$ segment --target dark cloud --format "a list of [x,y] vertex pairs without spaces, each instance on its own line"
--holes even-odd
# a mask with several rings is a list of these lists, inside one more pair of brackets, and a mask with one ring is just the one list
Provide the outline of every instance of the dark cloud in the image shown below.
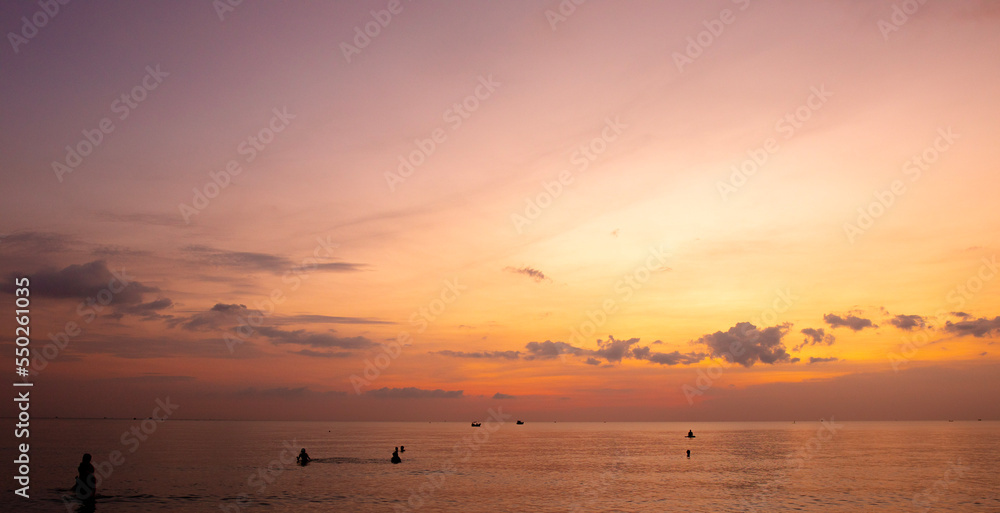
[[965,312],[950,312],[951,315],[961,318],[967,318],[971,317],[971,315]]
[[116,308],[116,313],[110,317],[117,315],[119,319],[122,314],[136,315],[148,320],[170,318],[170,316],[160,314],[159,311],[169,308],[174,305],[170,298],[162,298],[150,302],[131,305],[120,306]]
[[191,316],[171,319],[166,324],[171,328],[178,326],[191,331],[210,331],[230,328],[240,324],[247,324],[246,319],[251,315],[261,315],[259,311],[247,309],[246,305],[238,304],[217,303],[209,310]]
[[183,248],[184,251],[190,253],[200,260],[211,265],[241,269],[258,270],[280,274],[296,266],[293,262],[287,258],[269,254],[250,252],[241,252],[221,250],[201,245],[190,245]]
[[649,346],[639,346],[640,339],[636,338],[624,339],[617,339],[609,335],[608,340],[597,340],[598,350],[580,348],[564,342],[531,342],[526,345],[529,355],[525,357],[526,360],[552,358],[563,355],[586,356],[585,364],[592,365],[599,365],[603,360],[610,364],[619,363],[625,359],[632,359],[643,360],[663,365],[692,364],[707,358],[707,354],[698,352],[688,353],[681,353],[677,351],[671,353],[653,352]]
[[712,356],[722,358],[732,363],[737,363],[745,367],[749,367],[758,362],[766,364],[773,364],[783,362],[789,362],[791,358],[782,342],[782,338],[788,331],[790,324],[769,327],[761,330],[748,322],[741,322],[732,327],[726,332],[719,331],[699,338],[696,343],[706,344]]
[[1000,315],[991,320],[987,318],[982,318],[971,320],[965,320],[954,323],[947,321],[944,330],[947,332],[955,334],[959,336],[967,335],[971,335],[975,337],[991,337],[994,332],[1000,332]]
[[890,323],[896,327],[903,330],[911,330],[915,328],[923,328],[926,324],[926,319],[919,315],[897,315],[889,321]]
[[202,245],[190,245],[183,248],[185,252],[189,253],[203,263],[215,266],[247,271],[261,271],[276,274],[282,274],[290,271],[301,273],[313,271],[332,272],[356,272],[368,267],[364,264],[344,262],[332,262],[308,264],[297,264],[285,257],[264,253],[231,251],[218,249]]
[[105,221],[118,222],[154,226],[162,226],[183,227],[188,226],[181,217],[173,214],[141,213],[121,214],[104,211],[95,213],[98,219]]
[[299,266],[293,269],[294,271],[301,272],[317,271],[328,272],[360,272],[366,270],[369,266],[366,264],[346,262],[327,262],[329,263],[308,264]]
[[492,398],[493,399],[501,400],[506,399],[516,399],[516,397],[512,395],[509,395],[497,392]]
[[470,352],[446,350],[440,350],[442,351],[430,352],[430,354],[437,354],[454,357],[465,358],[474,358],[491,359],[495,358],[502,359],[517,359],[521,356],[521,351],[490,351]]
[[367,391],[363,395],[379,398],[397,398],[410,399],[433,398],[459,398],[463,397],[464,390],[448,391],[440,389],[429,390],[412,387],[398,388],[391,388],[383,387],[383,388]]
[[102,337],[86,338],[81,337],[72,341],[66,352],[60,353],[57,359],[62,361],[79,354],[105,354],[120,358],[133,359],[191,357],[202,358],[249,359],[264,356],[260,349],[250,341],[245,341],[232,352],[223,337],[187,340],[176,336],[168,337],[157,337],[103,336]]
[[[33,273],[17,273],[17,276],[28,276],[30,280],[31,293],[35,296],[57,298],[78,299],[110,297],[110,304],[125,305],[140,303],[144,293],[159,292],[157,288],[144,285],[136,281],[122,269],[111,271],[102,259],[84,264],[74,264],[59,270],[45,270]],[[13,292],[14,279],[8,279],[0,286],[0,290],[9,293]]]
[[619,363],[623,358],[632,356],[632,346],[639,344],[639,338],[633,338],[625,340],[618,340],[609,335],[608,341],[598,340],[597,343],[599,348],[591,352],[592,356],[603,358],[609,362]]
[[[634,355],[637,359],[641,359],[662,365],[688,365],[699,362],[705,359],[709,355],[700,352],[694,353],[681,353],[676,350],[670,353],[652,352],[648,348],[635,348]],[[640,349],[646,350],[641,352]]]
[[578,356],[583,355],[585,351],[570,344],[559,341],[554,342],[547,340],[543,342],[537,342],[533,341],[526,344],[526,348],[529,354],[524,358],[528,360],[539,359],[549,359],[558,357],[565,354]]
[[64,252],[76,243],[72,238],[61,234],[46,232],[19,232],[0,236],[0,250],[22,254],[32,254],[37,255]]
[[319,324],[323,323],[336,324],[357,324],[380,325],[385,325],[398,324],[394,322],[358,317],[345,317],[322,315],[295,315],[291,316],[273,317],[271,321],[275,324],[287,324],[291,323],[298,324]]
[[549,279],[543,272],[533,268],[528,267],[516,268],[507,266],[509,267],[504,267],[504,271],[527,276],[537,282],[545,281]]
[[822,363],[838,361],[839,359],[835,357],[825,357],[827,358],[819,357],[809,357],[809,364]]
[[847,327],[855,331],[859,331],[865,328],[876,327],[870,319],[863,318],[852,315],[848,315],[844,317],[833,314],[825,314],[823,320],[833,328],[842,327]]
[[255,328],[258,333],[267,338],[274,344],[292,344],[305,345],[315,348],[336,348],[349,350],[360,349],[367,349],[377,345],[364,336],[346,337],[339,337],[329,333],[312,333],[301,329],[292,331],[266,326]]
[[806,346],[813,345],[832,345],[835,341],[834,335],[830,334],[826,334],[824,329],[805,328],[800,331],[806,335],[802,343],[794,347],[792,351],[798,351]]
[[304,349],[297,351],[292,351],[291,353],[310,357],[333,358],[342,358],[354,356],[356,354],[349,352],[329,352],[315,351],[308,349]]

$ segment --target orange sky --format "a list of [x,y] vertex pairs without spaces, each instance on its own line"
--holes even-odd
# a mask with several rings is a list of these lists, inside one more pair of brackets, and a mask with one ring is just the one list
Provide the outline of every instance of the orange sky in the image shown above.
[[[369,2],[349,5],[245,5],[217,12],[209,2],[109,7],[69,4],[31,37],[19,36],[35,4],[0,7],[9,45],[1,51],[5,122],[0,131],[0,259],[2,305],[14,310],[14,276],[31,278],[33,348],[40,415],[139,416],[156,397],[172,396],[184,418],[253,418],[466,420],[494,404],[532,420],[617,420],[845,418],[999,418],[996,337],[1000,332],[996,137],[1000,100],[1000,10],[988,1],[930,2],[905,15],[901,2],[722,0],[715,2],[588,2],[569,11],[570,2]],[[13,322],[2,316],[3,346],[13,353]],[[130,285],[116,292],[103,291],[122,269]],[[87,298],[108,303],[92,313]]]

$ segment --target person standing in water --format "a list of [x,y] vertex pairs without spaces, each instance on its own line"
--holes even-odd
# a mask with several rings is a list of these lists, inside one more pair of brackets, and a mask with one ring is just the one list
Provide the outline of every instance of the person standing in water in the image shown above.
[[92,456],[88,453],[84,453],[82,460],[78,467],[78,476],[73,487],[74,492],[79,499],[85,502],[93,502],[96,498],[96,480],[94,467],[91,463]]
[[687,457],[690,458],[691,452],[692,451],[688,450],[685,452],[687,453]]
[[296,462],[304,466],[312,460],[306,452],[306,448],[302,448],[299,454],[296,458]]
[[400,463],[402,461],[401,460],[398,453],[400,448],[396,447],[392,455],[391,462],[391,463],[396,464]]

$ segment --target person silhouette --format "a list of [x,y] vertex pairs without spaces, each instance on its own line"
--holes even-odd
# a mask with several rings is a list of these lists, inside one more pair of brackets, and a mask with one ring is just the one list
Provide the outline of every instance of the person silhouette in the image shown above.
[[405,446],[400,446],[399,452],[405,452]]
[[299,454],[296,458],[296,462],[303,466],[307,464],[312,460],[306,452],[306,448],[302,448]]
[[689,430],[689,433],[685,436],[688,438],[694,438],[695,436],[692,430]]
[[690,458],[691,452],[690,450],[685,451],[687,452],[687,457]]
[[402,461],[401,460],[398,453],[400,448],[396,447],[392,455],[391,462],[391,463],[396,464],[400,463]]
[[87,502],[93,502],[96,498],[96,480],[94,467],[91,463],[92,456],[88,453],[84,453],[82,460],[78,467],[78,474],[73,489],[78,499]]

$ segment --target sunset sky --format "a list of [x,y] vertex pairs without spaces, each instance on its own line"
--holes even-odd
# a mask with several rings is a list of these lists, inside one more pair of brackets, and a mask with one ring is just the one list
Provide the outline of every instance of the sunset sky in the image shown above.
[[526,420],[712,420],[1000,418],[1000,211],[996,199],[1000,178],[1000,3],[983,0],[931,1],[789,0],[452,2],[392,1],[286,3],[221,1],[69,3],[52,15],[32,1],[2,4],[0,167],[0,318],[3,352],[13,359],[15,277],[29,276],[36,416],[144,416],[164,396],[179,404],[177,418],[469,421],[496,405]]

